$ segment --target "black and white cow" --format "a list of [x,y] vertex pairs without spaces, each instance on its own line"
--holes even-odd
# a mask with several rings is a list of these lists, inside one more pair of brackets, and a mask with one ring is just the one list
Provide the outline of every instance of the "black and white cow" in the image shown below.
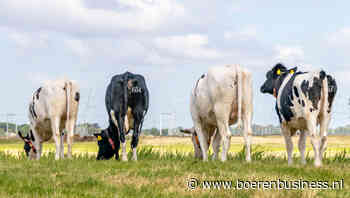
[[30,144],[32,148],[29,155],[30,159],[40,159],[42,151],[42,144],[48,141],[53,137],[56,147],[56,151],[55,158],[56,160],[64,158],[64,142],[62,134],[63,130],[67,129],[67,140],[68,150],[67,154],[68,158],[72,158],[72,149],[74,134],[74,130],[77,119],[79,107],[80,95],[79,87],[76,81],[66,79],[57,79],[59,80],[48,81],[41,87],[34,92],[29,102],[28,115],[30,123],[30,139],[24,139],[22,135],[19,134],[26,144]]
[[[291,137],[295,134],[297,130],[300,130],[299,149],[301,156],[301,162],[305,165],[305,151],[306,131],[311,138],[315,156],[314,166],[321,166],[323,154],[326,148],[327,132],[331,116],[332,105],[337,91],[337,86],[334,78],[323,71],[303,72],[297,72],[297,67],[288,70],[284,65],[277,63],[266,75],[266,80],[261,89],[261,93],[268,93],[274,96],[277,100],[275,108],[279,118],[283,135],[285,139],[288,156],[288,164],[293,164],[292,157],[293,145]],[[317,136],[317,128],[320,124],[320,136]]]
[[[109,117],[109,126],[108,128],[109,134],[115,145],[115,151],[116,159],[119,159],[120,141],[122,144],[122,160],[127,162],[126,145],[125,134],[131,129],[133,129],[133,134],[131,143],[131,147],[133,151],[133,160],[137,160],[136,150],[138,145],[139,138],[142,128],[144,118],[148,110],[149,102],[149,94],[144,77],[142,75],[125,72],[124,74],[116,75],[113,77],[107,88],[105,101],[107,110]],[[126,129],[130,124],[134,124],[127,129]]]

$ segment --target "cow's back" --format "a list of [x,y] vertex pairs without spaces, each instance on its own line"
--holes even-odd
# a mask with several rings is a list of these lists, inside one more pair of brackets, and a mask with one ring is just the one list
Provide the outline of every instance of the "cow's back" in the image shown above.
[[[35,92],[30,102],[30,106],[34,106],[34,109],[29,109],[29,117],[32,123],[36,125],[42,125],[38,128],[50,128],[49,122],[52,118],[57,117],[64,121],[67,119],[67,115],[72,119],[77,117],[79,103],[80,97],[79,87],[75,81],[67,80],[56,80],[54,81],[47,81],[40,89],[40,93]],[[67,109],[67,102],[69,102],[69,115]]]
[[233,118],[233,122],[237,121],[238,103],[238,94],[237,87],[238,83],[237,74],[245,74],[247,79],[251,78],[250,73],[237,65],[228,65],[230,66],[218,67],[214,67],[210,68],[207,74],[203,78],[199,79],[194,88],[191,95],[191,111],[194,116],[212,125],[216,125],[216,120],[217,115],[215,115],[214,106],[217,104],[225,104],[230,105],[231,109],[228,109],[232,115],[237,118]]

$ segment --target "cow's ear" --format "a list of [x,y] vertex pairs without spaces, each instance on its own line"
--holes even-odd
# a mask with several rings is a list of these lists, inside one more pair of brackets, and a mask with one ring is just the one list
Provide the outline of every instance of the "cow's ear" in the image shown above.
[[295,67],[289,70],[290,75],[291,74],[293,74],[297,71],[297,67]]
[[101,133],[94,133],[93,135],[97,138],[99,136],[101,136]]
[[279,76],[283,74],[288,70],[286,68],[283,64],[280,63],[276,64],[277,65],[273,68],[273,72],[274,74]]
[[92,134],[98,139],[96,140],[101,141],[102,139],[102,133],[96,133]]

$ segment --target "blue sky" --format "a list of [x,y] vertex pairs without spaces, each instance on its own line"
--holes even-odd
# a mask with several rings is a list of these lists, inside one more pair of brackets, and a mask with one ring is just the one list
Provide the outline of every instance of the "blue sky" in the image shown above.
[[350,87],[350,72],[348,51],[350,50],[350,14],[348,14],[349,2],[345,1],[214,1],[207,0],[195,1],[151,0],[107,0],[103,1],[87,0],[25,0],[0,0],[0,38],[1,70],[0,87],[2,95],[0,106],[0,120],[4,120],[4,114],[9,113],[18,114],[14,119],[19,122],[27,122],[27,106],[32,94],[45,80],[66,77],[77,80],[80,84],[82,97],[79,115],[79,121],[99,122],[105,128],[107,121],[104,104],[105,89],[111,77],[116,74],[129,71],[145,75],[150,92],[150,111],[146,119],[145,128],[158,126],[160,113],[176,112],[176,126],[190,127],[192,123],[189,111],[189,97],[191,89],[200,75],[204,73],[212,66],[231,64],[240,64],[252,71],[254,86],[254,124],[279,124],[274,109],[274,100],[272,96],[260,94],[259,89],[264,80],[265,74],[276,62],[283,62],[287,67],[298,66],[300,70],[324,69],[336,78],[339,87],[331,127],[348,124],[350,114],[347,102],[349,96],[348,91]]

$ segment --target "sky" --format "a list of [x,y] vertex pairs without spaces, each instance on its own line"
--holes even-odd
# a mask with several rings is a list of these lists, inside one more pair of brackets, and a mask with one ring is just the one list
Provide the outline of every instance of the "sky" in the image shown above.
[[[65,77],[76,80],[81,87],[81,101],[78,122],[97,122],[103,127],[107,127],[107,115],[104,102],[106,88],[112,76],[127,71],[143,74],[150,92],[150,110],[145,119],[144,128],[159,127],[160,113],[175,113],[175,126],[192,127],[189,105],[190,93],[197,79],[211,67],[232,64],[239,64],[251,71],[253,75],[254,109],[253,122],[257,124],[269,124],[278,125],[278,119],[274,109],[275,101],[271,95],[262,95],[259,90],[265,79],[265,73],[278,62],[282,62],[288,67],[296,67],[303,72],[321,68],[335,77],[339,88],[336,96],[331,127],[343,126],[349,123],[350,115],[348,104],[350,81],[350,15],[348,11],[350,1],[300,1],[282,1],[200,0],[102,0],[0,0],[0,65],[1,70],[0,87],[1,93],[0,120],[6,120],[5,114],[12,113],[17,115],[8,119],[21,123],[28,123],[27,107],[33,92],[47,80]],[[164,127],[173,125],[168,117],[163,120]]]

